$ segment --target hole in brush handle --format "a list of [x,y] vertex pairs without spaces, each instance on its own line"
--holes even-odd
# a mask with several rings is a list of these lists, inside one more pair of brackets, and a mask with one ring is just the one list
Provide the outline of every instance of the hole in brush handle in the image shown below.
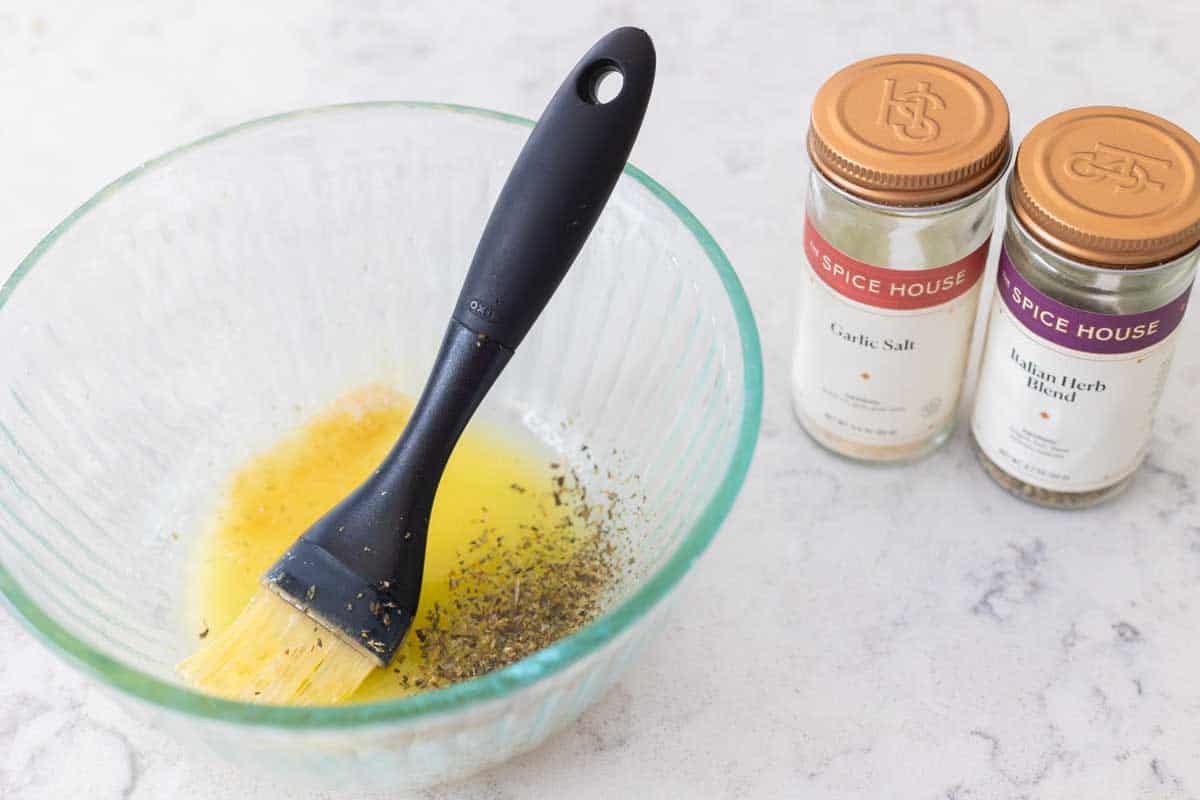
[[[570,268],[600,216],[625,165],[644,118],[654,80],[656,52],[646,32],[624,27],[605,36],[581,59],[553,96],[518,156],[482,234],[455,309],[454,318],[468,328],[513,350],[520,344]],[[622,79],[616,95],[597,94],[606,80]]]
[[596,105],[603,105],[611,102],[619,96],[623,88],[624,76],[618,64],[610,60],[606,59],[595,63],[585,70],[578,85],[578,90],[581,98],[586,102]]

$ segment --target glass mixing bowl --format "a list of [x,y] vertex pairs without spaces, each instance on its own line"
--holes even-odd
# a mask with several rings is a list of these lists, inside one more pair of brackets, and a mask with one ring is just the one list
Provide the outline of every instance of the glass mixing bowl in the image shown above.
[[739,281],[716,242],[687,208],[640,170],[628,166],[585,250],[482,409],[482,415],[527,429],[563,458],[575,462],[582,446],[617,459],[647,498],[634,543],[639,567],[602,617],[566,640],[486,677],[401,700],[340,707],[298,708],[249,705],[210,698],[179,683],[172,666],[196,644],[182,624],[188,542],[201,530],[232,470],[350,388],[378,380],[415,395],[425,378],[485,219],[527,132],[530,121],[486,110],[425,103],[373,103],[304,110],[236,126],[151,161],[103,189],[47,235],[0,290],[0,592],[36,636],[118,695],[136,715],[248,766],[319,786],[413,788],[462,776],[530,749],[580,714],[612,685],[658,626],[666,600],[721,524],[743,482],[759,428],[762,394],[761,356],[754,321]]

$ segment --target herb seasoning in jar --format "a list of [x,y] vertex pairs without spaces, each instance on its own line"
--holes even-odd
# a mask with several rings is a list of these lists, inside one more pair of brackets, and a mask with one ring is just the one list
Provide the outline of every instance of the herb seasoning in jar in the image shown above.
[[980,459],[990,475],[1013,494],[1052,507],[1083,507],[1102,501],[1126,486],[1147,452],[1153,421],[1176,343],[1173,334],[1183,317],[1200,249],[1200,142],[1178,127],[1151,114],[1125,108],[1091,107],[1066,111],[1039,123],[1022,143],[1009,186],[1010,222],[1004,239],[972,423],[972,433]]
[[926,455],[950,437],[963,384],[981,282],[993,226],[996,191],[1010,156],[1009,114],[1003,95],[984,75],[955,61],[924,55],[891,55],[864,60],[838,72],[817,91],[807,145],[812,164],[804,234],[806,257],[793,374],[794,408],[804,427],[817,442],[842,455],[869,461],[907,461]]

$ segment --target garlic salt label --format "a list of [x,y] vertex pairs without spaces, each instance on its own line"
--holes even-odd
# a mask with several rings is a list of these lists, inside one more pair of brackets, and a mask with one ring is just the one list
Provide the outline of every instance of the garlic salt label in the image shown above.
[[1101,314],[1074,308],[1043,294],[1024,279],[1002,251],[972,426],[978,444],[990,459],[1014,477],[1052,491],[1084,492],[1109,486],[1137,470],[1150,440],[1152,423],[1176,343],[1172,335],[1183,318],[1190,290],[1156,310],[1126,315]]
[[836,250],[806,219],[805,248],[809,266],[801,305],[796,370],[797,403],[803,413],[843,438],[867,445],[904,445],[919,441],[945,425],[957,404],[988,245],[987,240],[967,256],[948,265],[918,270],[898,270],[866,264]]

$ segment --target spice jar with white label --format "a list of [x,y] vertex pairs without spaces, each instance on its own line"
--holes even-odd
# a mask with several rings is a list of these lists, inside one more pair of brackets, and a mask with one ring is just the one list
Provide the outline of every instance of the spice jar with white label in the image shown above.
[[950,437],[955,421],[994,219],[996,190],[1011,155],[1008,108],[1000,90],[981,73],[952,60],[926,55],[890,55],[860,61],[831,76],[814,98],[808,144],[811,168],[804,231],[805,254],[793,372],[794,408],[804,428],[818,443],[839,454],[866,461],[910,461],[930,453]]
[[1009,218],[1001,255],[972,422],[975,449],[988,473],[1009,492],[1045,506],[1065,508],[1090,506],[1124,489],[1145,457],[1200,253],[1200,142],[1174,124],[1145,112],[1120,107],[1088,107],[1062,112],[1038,124],[1022,143],[1009,184]]

